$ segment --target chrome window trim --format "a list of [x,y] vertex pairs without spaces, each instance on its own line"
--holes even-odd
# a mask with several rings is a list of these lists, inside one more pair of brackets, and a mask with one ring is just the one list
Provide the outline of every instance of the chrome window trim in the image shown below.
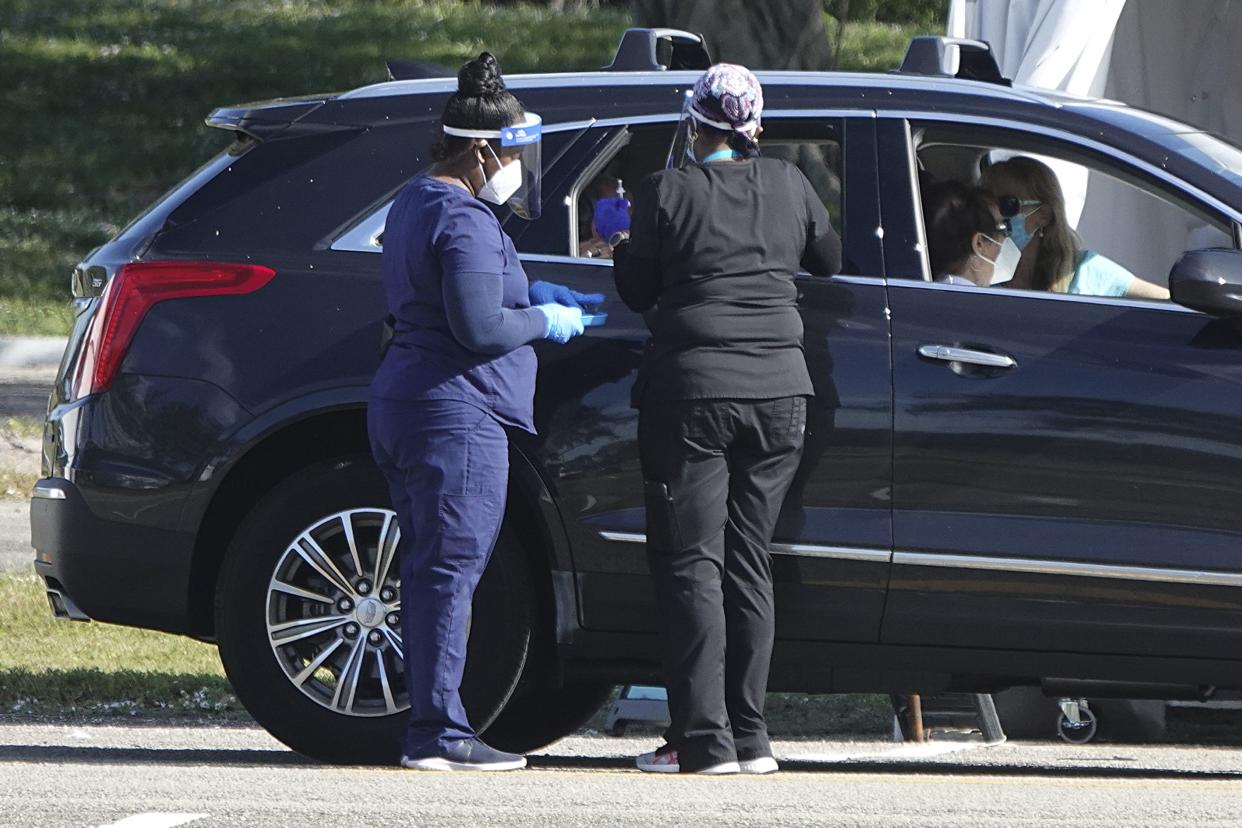
[[[837,118],[860,117],[875,119],[879,116],[877,112],[872,106],[862,106],[852,109],[847,108],[827,109],[820,108],[764,110],[764,120],[798,118]],[[595,119],[591,125],[595,127],[613,127],[678,121],[681,117],[680,112],[666,112],[614,118]]]
[[890,288],[980,293],[1046,301],[1054,301],[1104,305],[1163,312],[1204,315],[1200,312],[1177,304],[1171,301],[1130,299],[1122,297],[1107,297],[1057,293],[1045,291],[1017,289],[987,286],[956,285],[940,282],[929,282],[911,278],[893,277],[887,282]]
[[[382,234],[388,211],[392,204],[392,199],[356,223],[332,242],[327,249],[340,252],[382,253],[378,238]],[[678,121],[681,113],[669,112],[629,117],[602,119],[593,118],[545,125],[542,130],[547,133],[594,128],[609,128],[635,126]],[[580,241],[577,237],[576,203],[584,182],[590,180],[589,176],[597,173],[630,138],[628,133],[621,134],[606,146],[574,185],[569,194],[568,214],[570,249],[576,255]],[[874,108],[836,109],[778,110],[766,112],[766,118],[813,118],[878,117]],[[572,255],[573,261],[598,261]],[[424,80],[393,82],[398,83],[428,83]]]
[[394,197],[358,222],[331,243],[329,249],[335,251],[373,253],[382,253],[382,247],[378,240],[383,232],[388,214],[395,199]]
[[642,533],[633,533],[602,530],[598,534],[604,540],[615,542],[637,544],[646,544],[646,535]]
[[895,566],[981,570],[1043,575],[1102,578],[1137,581],[1237,587],[1242,587],[1242,573],[1122,565],[963,555],[896,551],[891,559]]
[[[1073,133],[1051,127],[985,116],[970,118],[970,125],[1003,129],[1021,133],[1033,134],[1056,139],[1090,149],[1135,168],[1170,185],[1193,199],[1210,206],[1234,222],[1242,222],[1242,212],[1225,203],[1157,166],[1128,154],[1111,145]],[[923,112],[911,110],[892,110],[881,112],[880,118],[888,120],[951,122],[961,124],[962,116],[941,112]]]
[[613,264],[611,259],[572,256],[560,254],[519,253],[519,260],[523,262],[582,265],[611,268]]
[[[613,260],[607,259],[569,256],[561,254],[519,253],[519,260],[526,262],[557,264],[586,265],[596,267],[613,268]],[[799,273],[799,278],[810,279],[822,279],[832,282],[864,286],[878,286],[883,287],[887,281],[881,277],[854,275],[835,275],[831,277],[817,277],[804,273]]]
[[560,122],[545,126],[541,128],[542,133],[546,134],[586,129],[592,127],[598,122],[597,118],[592,117],[584,120],[565,122]]
[[[917,250],[923,281],[931,281],[932,275],[930,268],[929,249],[926,234],[924,213],[922,207],[923,198],[918,177],[918,157],[909,123],[907,122],[904,132],[907,151],[907,171],[912,193],[916,195],[913,206],[916,226]],[[883,240],[883,223],[879,229]],[[883,213],[881,204],[881,223]]]
[[891,550],[873,548],[826,546],[810,544],[784,544],[774,543],[770,545],[770,554],[796,557],[807,557],[838,560],[844,560],[887,564],[891,563],[892,555]]
[[[788,544],[774,543],[770,545],[770,554],[797,557],[810,557],[828,559],[861,561],[887,564],[891,562],[892,552],[885,549],[807,544]],[[601,530],[598,535],[605,540],[634,544],[646,544],[646,534]]]

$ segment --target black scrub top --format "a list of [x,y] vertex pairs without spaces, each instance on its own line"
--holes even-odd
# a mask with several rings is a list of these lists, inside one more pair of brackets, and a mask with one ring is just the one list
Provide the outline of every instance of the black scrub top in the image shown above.
[[803,332],[794,277],[804,267],[814,275],[828,276],[840,270],[841,245],[824,206],[801,171],[786,160],[751,158],[694,165],[654,173],[641,183],[634,207],[630,242],[619,244],[614,254],[614,275],[619,295],[632,310],[646,313],[652,334],[634,390],[633,403],[697,399],[761,399],[814,394],[802,348]]

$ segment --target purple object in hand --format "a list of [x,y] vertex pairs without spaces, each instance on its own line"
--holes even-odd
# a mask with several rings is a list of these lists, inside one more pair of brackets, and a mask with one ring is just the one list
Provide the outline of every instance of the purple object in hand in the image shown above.
[[629,211],[631,204],[629,200],[622,196],[600,198],[594,206],[593,221],[597,235],[602,239],[607,240],[615,233],[630,228],[631,220]]

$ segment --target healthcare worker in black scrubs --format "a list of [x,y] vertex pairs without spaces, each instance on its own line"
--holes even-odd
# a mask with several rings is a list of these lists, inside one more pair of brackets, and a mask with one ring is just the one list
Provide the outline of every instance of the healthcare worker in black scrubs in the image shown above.
[[539,215],[540,120],[506,90],[494,57],[485,52],[459,70],[457,91],[446,104],[431,171],[412,180],[393,201],[384,232],[383,275],[389,313],[395,318],[393,338],[371,386],[368,426],[373,454],[387,481],[400,526],[401,630],[411,715],[403,746],[403,767],[436,770],[508,770],[524,767],[524,757],[495,750],[477,738],[458,694],[465,662],[471,600],[497,539],[505,506],[508,477],[508,427],[534,432],[532,414],[537,360],[530,343],[547,338],[562,344],[583,331],[581,305],[601,302],[604,296],[578,294],[561,286],[527,280],[513,244],[486,203],[508,206],[525,219]]
[[764,773],[775,771],[763,711],[774,633],[774,613],[769,546],[781,505],[800,462],[809,396],[814,394],[802,348],[803,331],[794,277],[801,267],[823,277],[839,271],[842,247],[823,204],[801,171],[789,162],[757,156],[763,93],[755,76],[743,67],[718,63],[696,82],[670,164],[682,167],[654,173],[642,182],[635,202],[629,240],[624,232],[614,234],[614,274],[620,298],[633,310],[645,313],[652,333],[635,388],[647,521],[647,553],[656,593],[671,721],[663,748],[638,757],[638,768],[649,772]]

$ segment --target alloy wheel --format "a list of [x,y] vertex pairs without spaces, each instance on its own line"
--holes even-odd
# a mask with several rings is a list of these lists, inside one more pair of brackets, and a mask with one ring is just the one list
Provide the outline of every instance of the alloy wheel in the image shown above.
[[303,694],[323,707],[348,716],[386,716],[408,709],[401,641],[399,572],[396,560],[400,531],[394,511],[361,507],[326,516],[300,532],[279,558],[267,588],[266,615],[267,636],[273,652],[287,678]]

